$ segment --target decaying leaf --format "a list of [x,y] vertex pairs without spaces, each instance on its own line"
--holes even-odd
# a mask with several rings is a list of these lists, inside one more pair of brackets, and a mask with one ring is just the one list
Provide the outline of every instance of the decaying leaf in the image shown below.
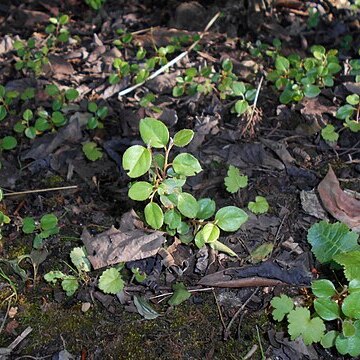
[[[93,237],[85,228],[82,234],[81,238],[86,248],[89,259],[94,269],[98,269],[109,265],[142,259],[155,255],[166,239],[161,231],[152,231],[141,228],[135,228],[121,222],[124,225],[117,229],[113,226],[108,230]],[[127,212],[124,216],[129,219],[129,215]]]
[[346,224],[353,230],[360,233],[360,201],[344,192],[340,187],[339,182],[334,172],[330,166],[327,174],[318,186],[318,191],[322,202],[327,211],[338,220]]

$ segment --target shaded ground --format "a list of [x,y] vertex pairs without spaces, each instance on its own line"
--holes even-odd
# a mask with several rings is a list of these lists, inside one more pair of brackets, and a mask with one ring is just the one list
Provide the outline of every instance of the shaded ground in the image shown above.
[[[298,296],[309,283],[290,282],[285,286],[264,286],[255,282],[244,288],[218,288],[195,292],[189,300],[174,308],[162,301],[174,282],[181,281],[191,290],[199,289],[198,281],[206,275],[225,269],[256,265],[250,254],[261,244],[273,244],[273,251],[259,260],[279,264],[284,271],[290,268],[310,280],[315,265],[306,238],[307,230],[317,219],[305,211],[300,200],[300,192],[312,190],[327,173],[329,163],[348,188],[359,192],[359,134],[342,129],[338,143],[329,144],[318,134],[324,122],[334,123],[334,116],[325,113],[324,107],[337,107],[346,94],[345,83],[353,78],[343,73],[336,76],[334,87],[325,89],[317,99],[306,99],[295,105],[280,105],[276,91],[269,81],[264,80],[257,105],[261,112],[249,132],[245,130],[248,118],[238,117],[230,111],[235,101],[220,99],[220,93],[171,96],[177,77],[185,68],[212,65],[220,72],[223,59],[231,58],[238,80],[249,82],[256,89],[261,78],[272,65],[264,50],[256,56],[260,43],[271,44],[276,37],[283,42],[283,52],[305,54],[313,43],[342,49],[340,59],[354,57],[359,47],[359,18],[352,12],[326,6],[327,2],[318,6],[323,18],[315,29],[307,27],[307,7],[294,8],[288,5],[255,9],[244,1],[227,1],[220,9],[216,2],[190,3],[187,8],[176,2],[122,2],[108,0],[100,12],[92,11],[83,1],[71,0],[67,2],[5,1],[0,5],[1,52],[0,81],[5,87],[22,92],[29,87],[37,88],[37,97],[14,103],[14,112],[1,123],[1,137],[14,134],[12,128],[26,109],[50,108],[51,99],[43,88],[50,83],[76,88],[81,95],[66,114],[70,124],[32,139],[17,135],[18,147],[1,153],[0,185],[6,192],[77,185],[76,189],[6,197],[1,207],[12,220],[4,229],[0,247],[0,257],[8,260],[32,253],[34,236],[21,232],[22,220],[29,215],[39,220],[44,214],[53,213],[59,218],[60,233],[48,238],[40,250],[45,257],[39,266],[34,285],[32,265],[24,260],[20,263],[29,278],[22,282],[5,262],[0,280],[1,299],[5,300],[12,294],[11,283],[16,287],[18,298],[9,305],[17,308],[17,313],[8,318],[8,301],[3,302],[1,312],[3,326],[0,347],[6,347],[29,325],[33,330],[16,348],[11,355],[14,359],[26,355],[40,357],[57,355],[64,349],[80,359],[217,359],[262,358],[261,350],[270,359],[341,358],[316,346],[308,348],[287,340],[282,328],[271,320],[269,305],[272,296],[284,292]],[[269,213],[257,216],[249,212],[250,219],[237,233],[221,236],[221,241],[238,254],[238,260],[207,248],[202,250],[180,243],[169,250],[180,273],[164,266],[159,255],[129,265],[123,273],[128,283],[122,296],[104,295],[96,286],[101,270],[93,271],[73,297],[67,297],[60,286],[53,286],[44,281],[43,275],[52,270],[68,271],[69,251],[84,244],[80,238],[85,226],[93,236],[121,223],[121,216],[131,209],[140,210],[141,206],[127,198],[129,179],[121,167],[121,156],[128,146],[139,142],[138,121],[145,116],[157,117],[167,124],[172,134],[183,128],[194,129],[196,136],[189,150],[199,158],[205,171],[190,180],[187,189],[197,197],[212,197],[219,207],[233,205],[243,208],[258,195],[265,196],[270,206]],[[166,46],[173,37],[188,36],[178,52],[190,45],[218,10],[225,12],[200,43],[200,48],[192,52],[166,74],[160,76],[118,100],[117,93],[132,84],[128,76],[111,86],[107,80],[114,58],[136,61],[137,43],[154,55],[154,47]],[[69,29],[72,41],[57,46],[49,57],[50,64],[37,78],[30,72],[15,70],[16,55],[8,39],[35,37],[41,43],[49,17],[61,13],[70,15]],[[227,193],[223,180],[230,164],[238,167],[249,179],[248,187],[233,194]],[[141,319],[133,303],[132,295],[146,295],[161,316],[154,320]],[[103,128],[91,129],[86,127],[90,100],[109,109]],[[103,151],[102,159],[94,162],[88,160],[82,152],[82,143],[93,140]],[[130,270],[134,265],[148,273],[148,282],[141,284],[134,282]],[[112,41],[122,37],[115,32],[120,28],[134,35],[131,43],[116,47]],[[139,101],[150,89],[157,97],[150,103],[140,107]],[[347,48],[343,46],[349,34],[353,40]],[[272,279],[272,275],[258,272],[257,276]],[[90,309],[81,308],[90,303]]]

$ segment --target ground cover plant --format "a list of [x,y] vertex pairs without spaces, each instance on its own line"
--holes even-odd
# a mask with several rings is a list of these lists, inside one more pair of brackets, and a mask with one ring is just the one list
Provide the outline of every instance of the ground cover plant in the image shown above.
[[34,357],[123,359],[278,358],[346,359],[360,356],[359,273],[359,145],[359,75],[359,1],[241,1],[225,1],[220,10],[217,1],[159,2],[84,0],[43,2],[14,0],[0,4],[0,353],[6,358]]

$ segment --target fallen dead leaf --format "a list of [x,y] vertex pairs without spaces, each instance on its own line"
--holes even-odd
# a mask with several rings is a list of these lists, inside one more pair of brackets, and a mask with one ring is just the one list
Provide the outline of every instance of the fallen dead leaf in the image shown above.
[[329,167],[328,173],[318,186],[318,191],[322,202],[325,208],[333,217],[349,226],[353,230],[360,233],[360,201],[349,195],[342,190],[338,180],[331,166]]

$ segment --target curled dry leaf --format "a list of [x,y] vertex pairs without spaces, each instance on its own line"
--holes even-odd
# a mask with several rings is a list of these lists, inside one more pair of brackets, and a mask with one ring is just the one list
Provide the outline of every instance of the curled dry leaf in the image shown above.
[[322,202],[325,208],[333,217],[349,226],[353,231],[360,232],[360,201],[356,199],[342,190],[338,180],[333,170],[330,166],[327,174],[318,186],[318,191]]

